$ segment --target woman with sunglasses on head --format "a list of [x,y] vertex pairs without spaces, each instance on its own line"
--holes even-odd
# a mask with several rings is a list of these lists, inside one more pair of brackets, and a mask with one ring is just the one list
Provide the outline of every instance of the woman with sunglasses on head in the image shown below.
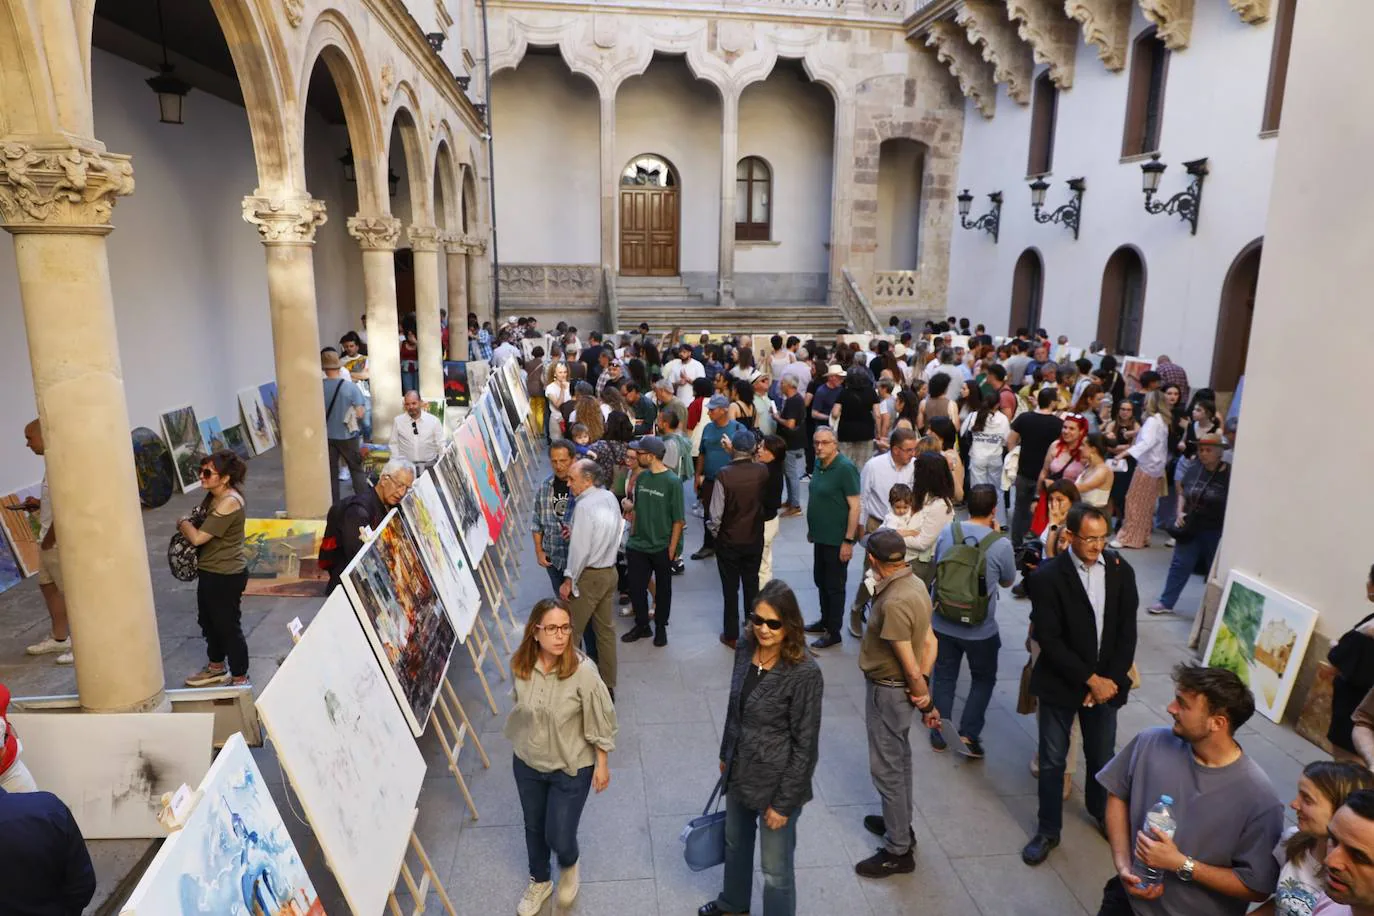
[[177,529],[197,550],[198,561],[197,592],[198,621],[207,644],[208,665],[185,680],[187,687],[204,687],[225,684],[241,685],[248,683],[249,656],[241,623],[241,597],[247,582],[245,543],[245,502],[241,490],[247,469],[245,462],[232,451],[221,450],[201,458],[199,480],[207,494],[199,507],[204,519],[198,526],[189,518],[180,519]]
[[607,755],[614,750],[618,724],[611,697],[593,662],[574,647],[569,606],[557,597],[537,601],[530,613],[521,643],[511,659],[515,702],[502,732],[513,746],[513,768],[523,814],[530,882],[517,907],[517,916],[536,916],[554,892],[550,859],[556,855],[560,871],[556,906],[566,908],[574,904],[580,884],[577,830],[589,790],[604,791],[611,781]]
[[1048,486],[1059,480],[1075,482],[1084,469],[1082,449],[1088,430],[1088,422],[1081,414],[1067,413],[1062,416],[1063,421],[1059,438],[1050,445],[1039,475],[1036,491],[1039,495],[1031,525],[1031,531],[1037,535],[1044,531],[1047,523],[1049,506],[1046,494]]
[[698,916],[749,913],[751,899],[755,838],[761,820],[760,864],[763,875],[763,916],[793,916],[796,911],[794,860],[797,821],[804,805],[813,797],[811,781],[817,763],[823,687],[822,671],[806,651],[804,625],[796,596],[784,582],[775,579],[761,588],[748,619],[750,625],[737,647],[720,756],[721,783],[726,799],[724,886],[717,898],[699,908]]

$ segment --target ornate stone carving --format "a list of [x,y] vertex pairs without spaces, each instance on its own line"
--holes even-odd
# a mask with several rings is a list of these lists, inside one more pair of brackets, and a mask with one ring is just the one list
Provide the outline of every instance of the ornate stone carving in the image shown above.
[[256,226],[264,243],[295,244],[313,244],[316,228],[327,221],[326,207],[323,201],[305,197],[276,198],[250,195],[243,199],[243,219]]
[[441,239],[445,252],[450,255],[467,254],[467,247],[463,235],[459,232],[446,232],[442,234]]
[[389,104],[391,99],[395,82],[395,69],[391,63],[387,62],[382,65],[380,69],[380,93],[382,104]]
[[484,254],[487,248],[487,243],[486,238],[482,236],[469,234],[462,237],[469,254],[476,255],[480,255]]
[[1004,14],[1004,4],[990,0],[966,0],[956,17],[956,21],[965,28],[969,41],[976,45],[982,44],[982,58],[993,65],[995,81],[1007,84],[1009,98],[1023,105],[1029,104],[1031,98],[1033,63],[1031,48],[1019,40],[1015,26]]
[[1271,0],[1229,0],[1231,6],[1240,16],[1244,22],[1252,24],[1261,23],[1269,19],[1271,6]]
[[437,252],[441,238],[441,233],[438,228],[431,226],[411,225],[407,230],[407,235],[412,251]]
[[1157,35],[1169,50],[1181,50],[1187,48],[1190,42],[1194,13],[1194,0],[1139,0],[1142,11],[1147,19],[1157,27]]
[[1015,21],[1019,37],[1031,47],[1035,64],[1048,64],[1050,79],[1057,88],[1068,91],[1073,84],[1078,29],[1074,22],[1066,18],[1063,3],[1058,0],[1007,0],[1007,13],[1009,20]]
[[283,0],[283,5],[285,16],[290,26],[297,29],[301,24],[304,17],[304,0]]
[[1071,18],[1080,23],[1085,42],[1098,48],[1098,57],[1110,71],[1119,71],[1125,67],[1133,0],[1065,0],[1065,12]]
[[501,293],[519,301],[534,303],[584,303],[596,300],[600,295],[601,269],[593,265],[526,264],[501,264],[497,276]]
[[347,219],[347,229],[350,235],[358,241],[362,250],[375,250],[394,251],[402,229],[400,220],[389,216],[365,216],[357,215]]
[[958,81],[961,90],[966,97],[971,98],[985,118],[992,118],[995,112],[996,92],[992,66],[983,60],[979,53],[969,41],[963,29],[955,23],[947,20],[932,22],[926,41],[927,45],[934,48],[940,61],[946,64]]
[[51,147],[15,142],[0,143],[0,221],[13,231],[22,227],[34,231],[60,231],[82,227],[100,227],[106,231],[117,197],[131,194],[135,187],[130,157],[67,146]]

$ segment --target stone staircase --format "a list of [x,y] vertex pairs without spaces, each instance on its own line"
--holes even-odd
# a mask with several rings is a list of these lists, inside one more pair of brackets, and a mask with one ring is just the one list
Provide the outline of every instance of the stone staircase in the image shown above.
[[804,338],[832,339],[837,329],[849,326],[840,309],[820,302],[746,303],[731,307],[722,307],[689,290],[678,277],[619,277],[616,284],[620,330],[631,330],[646,321],[654,334],[663,334],[678,326],[691,340],[703,330],[716,334],[738,334],[769,335],[782,332]]
[[685,301],[699,303],[705,301],[701,295],[692,293],[683,283],[679,276],[663,277],[632,277],[618,276],[615,281],[618,295],[622,302],[674,302]]

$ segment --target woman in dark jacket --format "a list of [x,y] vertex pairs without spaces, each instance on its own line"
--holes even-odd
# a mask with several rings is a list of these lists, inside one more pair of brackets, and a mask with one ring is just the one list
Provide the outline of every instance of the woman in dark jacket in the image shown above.
[[822,673],[806,649],[803,621],[796,597],[786,583],[775,579],[762,587],[750,615],[748,633],[738,642],[721,751],[721,770],[726,798],[726,842],[723,892],[715,899],[699,908],[699,916],[749,913],[752,886],[753,852],[759,821],[763,824],[760,846],[764,916],[793,916],[797,910],[794,871],[796,823],[804,804],[813,797],[811,782],[817,761],[823,687]]

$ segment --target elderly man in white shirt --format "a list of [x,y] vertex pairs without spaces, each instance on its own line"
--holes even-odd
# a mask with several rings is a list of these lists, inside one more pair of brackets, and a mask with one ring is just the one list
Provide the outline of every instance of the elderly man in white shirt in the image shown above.
[[893,485],[900,483],[911,487],[913,482],[916,435],[912,429],[900,428],[892,431],[889,451],[875,456],[865,463],[861,471],[861,487],[860,498],[866,531],[870,532],[882,526],[883,520],[891,512],[888,495]]
[[616,681],[616,634],[611,620],[618,582],[616,563],[624,521],[619,499],[604,487],[603,472],[595,461],[583,458],[573,464],[567,481],[574,499],[571,516],[568,558],[564,581],[559,591],[560,597],[569,602],[574,645],[580,644],[590,622],[596,638],[586,646],[613,698]]
[[425,405],[417,392],[412,390],[405,394],[403,403],[404,413],[395,418],[389,441],[391,459],[401,459],[409,462],[417,468],[417,475],[437,463],[442,454],[446,441],[446,435],[442,421],[426,410]]
[[503,331],[500,336],[500,342],[493,352],[491,362],[492,368],[500,368],[507,362],[520,359],[521,351],[519,347],[512,343],[509,332]]

